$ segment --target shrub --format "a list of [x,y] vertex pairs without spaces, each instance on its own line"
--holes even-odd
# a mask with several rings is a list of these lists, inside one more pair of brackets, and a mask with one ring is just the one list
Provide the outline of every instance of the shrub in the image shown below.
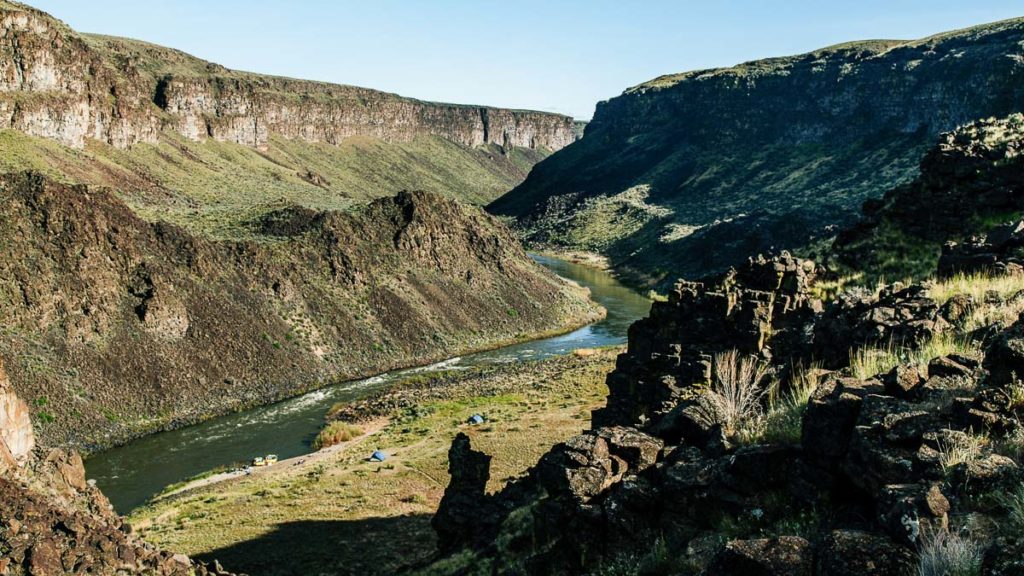
[[742,356],[734,349],[714,356],[714,375],[712,385],[700,398],[697,405],[700,416],[709,424],[717,424],[722,426],[728,436],[754,436],[763,424],[763,400],[770,388],[762,384],[768,374],[768,367],[754,357]]
[[344,442],[351,440],[363,434],[363,430],[357,426],[348,423],[335,421],[330,423],[321,431],[313,442],[312,446],[315,451]]
[[919,551],[919,563],[918,572],[920,576],[980,576],[982,572],[983,550],[980,545],[968,537],[943,530],[923,539]]

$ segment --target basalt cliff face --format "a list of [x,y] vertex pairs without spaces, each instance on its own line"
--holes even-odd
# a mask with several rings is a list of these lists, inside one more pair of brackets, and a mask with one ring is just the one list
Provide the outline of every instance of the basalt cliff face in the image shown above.
[[700,71],[658,78],[599,105],[583,139],[536,166],[525,182],[490,206],[492,212],[516,217],[530,241],[599,252],[609,256],[613,266],[637,284],[659,284],[666,289],[677,275],[696,277],[742,262],[748,255],[769,249],[799,248],[834,235],[836,228],[853,220],[859,204],[915,177],[919,159],[941,133],[977,119],[1019,112],[1024,101],[1024,20],[1012,20],[908,42],[880,41],[845,44],[798,56],[757,61],[726,69]]
[[[700,282],[682,282],[629,331],[629,346],[608,378],[608,404],[594,413],[591,429],[551,449],[526,476],[512,482],[496,495],[486,492],[490,457],[472,449],[468,436],[457,436],[448,455],[452,479],[433,521],[443,558],[423,574],[621,574],[907,575],[950,572],[966,565],[974,575],[1022,574],[1022,525],[1012,519],[1014,498],[1022,498],[1021,403],[1007,400],[1019,389],[1023,319],[1018,318],[1020,294],[989,294],[985,304],[966,295],[940,296],[931,285],[889,286],[879,292],[855,291],[825,305],[814,296],[816,265],[784,255],[770,259],[754,259],[730,273]],[[977,319],[973,329],[965,319],[987,305],[1006,312]],[[862,360],[886,355],[892,355],[874,365]]]
[[471,148],[490,144],[556,151],[575,140],[573,119],[556,114],[423,102],[368,89],[272,77],[231,71],[173,50],[124,39],[79,35],[54,18],[24,5],[7,1],[0,3],[0,53],[4,56],[0,71],[0,125],[81,148],[89,138],[123,148],[142,142],[155,143],[162,128],[171,128],[194,140],[208,138],[260,148],[267,146],[271,133],[310,142],[338,143],[354,136],[370,136],[389,141],[407,141],[419,135],[437,135]]
[[563,281],[533,262],[502,223],[476,209],[430,193],[408,192],[374,202],[353,213],[323,212],[292,206],[266,214],[251,224],[261,232],[258,240],[216,241],[196,236],[174,225],[143,221],[108,190],[58,184],[31,172],[0,178],[0,244],[6,257],[0,260],[0,312],[4,319],[0,348],[17,391],[30,403],[40,436],[47,444],[105,445],[230,410],[286,397],[331,381],[429,361],[579,324],[597,317],[583,289]]
[[20,3],[0,1],[0,173],[35,169],[63,182],[111,186],[140,211],[147,211],[197,232],[232,238],[239,235],[235,222],[225,225],[225,214],[270,210],[285,201],[317,209],[346,209],[408,189],[428,190],[477,204],[486,204],[521,182],[535,163],[578,138],[573,119],[556,114],[478,106],[426,102],[368,89],[234,71],[172,49],[135,40],[77,33],[55,18]]

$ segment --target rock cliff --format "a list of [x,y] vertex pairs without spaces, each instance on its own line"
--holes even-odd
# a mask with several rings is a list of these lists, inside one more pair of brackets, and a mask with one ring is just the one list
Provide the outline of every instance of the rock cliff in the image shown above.
[[422,135],[436,135],[469,147],[495,144],[504,148],[519,147],[555,151],[575,140],[574,124],[570,117],[538,112],[423,102],[368,89],[240,73],[172,50],[126,39],[81,35],[46,14],[24,5],[6,0],[0,4],[0,53],[4,56],[0,71],[0,125],[81,148],[91,138],[123,149],[139,142],[156,143],[161,130],[169,128],[195,140],[208,138],[260,148],[266,147],[272,134],[305,141],[336,144],[355,136],[369,136],[388,141],[407,141]]
[[657,284],[667,291],[677,276],[698,277],[739,264],[749,255],[772,249],[798,248],[832,236],[836,227],[851,222],[860,203],[916,177],[918,160],[941,133],[977,119],[1019,112],[1024,98],[1024,20],[1017,19],[911,41],[876,41],[845,44],[791,57],[755,61],[727,69],[697,71],[657,78],[600,104],[582,139],[539,164],[524,183],[489,206],[494,213],[516,217],[531,242],[602,252],[620,272],[637,284]]
[[449,454],[453,477],[434,521],[444,559],[424,573],[439,574],[504,572],[536,574],[817,574],[823,576],[945,574],[961,571],[985,575],[1021,574],[1022,524],[1012,519],[1024,489],[1021,436],[1024,403],[1009,400],[1020,388],[1022,318],[1014,296],[1000,305],[1005,314],[985,316],[979,330],[967,330],[954,302],[965,295],[942,295],[939,285],[893,286],[878,293],[849,294],[824,306],[813,296],[814,264],[787,256],[753,260],[734,272],[697,283],[683,282],[630,331],[629,348],[608,378],[610,395],[588,431],[552,448],[525,477],[512,482],[499,494],[487,494],[480,480],[488,477],[489,457],[473,450],[464,436],[456,439]]
[[333,381],[439,359],[533,335],[577,326],[598,316],[584,292],[533,263],[503,224],[478,209],[430,193],[408,192],[374,202],[353,213],[317,211],[294,206],[271,211],[251,223],[259,239],[226,241],[208,240],[173,225],[143,221],[109,190],[57,184],[33,172],[0,177],[0,245],[8,256],[0,260],[0,313],[5,318],[0,347],[16,389],[31,405],[39,436],[48,444],[71,443],[95,447],[235,409],[283,398]]
[[[7,575],[57,576],[64,574],[127,574],[138,573],[168,575],[229,575],[216,564],[206,565],[192,561],[187,556],[158,550],[132,535],[130,528],[113,512],[109,503],[99,490],[86,481],[82,460],[77,453],[58,449],[34,451],[32,444],[33,430],[25,409],[11,412],[6,408],[25,405],[13,392],[0,360],[0,449],[0,573]],[[13,449],[17,461],[4,461]]]

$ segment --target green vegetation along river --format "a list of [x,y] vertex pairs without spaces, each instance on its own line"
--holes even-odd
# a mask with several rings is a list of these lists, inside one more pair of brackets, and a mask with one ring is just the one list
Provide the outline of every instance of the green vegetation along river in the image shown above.
[[392,382],[410,375],[499,363],[535,360],[567,353],[575,349],[620,344],[625,341],[629,325],[649,312],[650,301],[620,283],[607,272],[545,256],[533,256],[536,260],[558,274],[589,288],[593,299],[608,310],[606,319],[566,334],[450,359],[433,365],[391,372],[361,380],[337,384],[285,401],[210,420],[200,424],[143,438],[126,445],[94,455],[86,463],[88,477],[95,480],[120,513],[125,513],[144,502],[167,486],[212,469],[246,461],[257,455],[276,454],[283,459],[311,452],[310,444],[323,425],[325,411],[337,402],[357,399]]

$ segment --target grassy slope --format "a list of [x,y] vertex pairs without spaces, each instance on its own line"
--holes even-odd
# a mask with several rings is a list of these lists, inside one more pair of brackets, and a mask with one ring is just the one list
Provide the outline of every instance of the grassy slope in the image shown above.
[[[134,512],[129,521],[149,542],[200,557],[219,559],[229,569],[263,574],[322,573],[393,573],[399,566],[424,559],[434,551],[434,535],[429,523],[447,483],[447,453],[452,437],[461,430],[471,436],[474,448],[493,455],[490,488],[497,491],[507,479],[520,475],[554,444],[582,431],[589,424],[590,410],[603,402],[607,392],[604,379],[620,349],[606,349],[589,356],[568,356],[545,361],[495,368],[448,385],[444,398],[423,399],[419,416],[397,417],[384,429],[318,461],[280,468],[280,472],[230,481],[157,502]],[[393,455],[385,464],[370,464],[364,460],[371,451],[379,448]],[[462,424],[473,413],[486,414],[489,422],[476,428]]]
[[439,137],[424,136],[407,143],[386,143],[370,138],[352,139],[339,146],[308,143],[274,137],[267,151],[210,140],[196,143],[172,132],[165,132],[159,145],[140,144],[127,151],[92,142],[85,151],[73,150],[52,141],[30,137],[13,130],[0,131],[0,173],[33,168],[65,182],[112,186],[145,218],[171,221],[196,232],[217,237],[247,236],[246,223],[258,215],[290,203],[317,209],[347,209],[378,197],[390,196],[403,189],[423,189],[478,204],[485,203],[518,183],[542,154],[532,150],[514,149],[506,155],[496,148],[469,149]]
[[[544,245],[601,252],[627,281],[637,285],[670,284],[679,275],[694,277],[728,267],[758,251],[805,247],[832,235],[832,226],[852,221],[862,201],[916,177],[918,161],[938,133],[975,118],[1018,110],[1020,84],[1012,81],[1024,20],[1016,19],[908,42],[878,41],[848,43],[797,56],[756,61],[727,69],[698,71],[662,77],[636,87],[601,105],[584,138],[539,164],[524,183],[489,206],[494,213],[518,217],[529,240]],[[646,194],[641,205],[635,201],[638,193]]]

